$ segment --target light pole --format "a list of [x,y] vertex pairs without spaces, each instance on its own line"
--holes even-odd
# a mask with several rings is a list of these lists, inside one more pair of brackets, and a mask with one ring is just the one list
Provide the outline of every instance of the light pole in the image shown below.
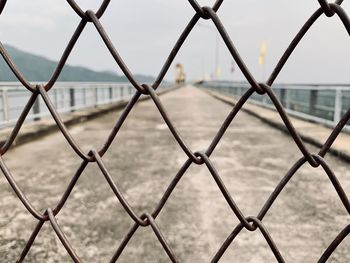
[[215,31],[216,36],[215,49],[215,67],[213,73],[213,75],[214,79],[218,80],[220,76],[219,59],[219,43],[220,45],[219,39],[219,35],[218,31],[214,27],[199,23],[197,25],[200,27],[208,29],[212,31]]

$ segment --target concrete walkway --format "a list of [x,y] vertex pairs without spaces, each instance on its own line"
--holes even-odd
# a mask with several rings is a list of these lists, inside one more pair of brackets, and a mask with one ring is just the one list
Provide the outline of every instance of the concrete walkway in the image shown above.
[[[173,138],[152,101],[140,102],[133,110],[109,151],[103,158],[108,169],[130,203],[138,213],[151,212],[176,173],[187,158]],[[232,196],[246,216],[256,215],[277,184],[301,154],[291,137],[242,111],[234,120],[211,158]],[[349,222],[349,217],[324,171],[320,168],[314,169],[306,164],[290,182],[265,218],[264,223],[287,262],[316,262],[325,249],[334,238]],[[235,227],[238,221],[223,198],[212,177],[204,166],[191,166],[178,185],[156,221],[180,261],[195,263],[209,262],[222,243]],[[58,221],[83,262],[108,262],[125,234],[133,222],[123,209],[95,164],[89,164],[58,217]],[[59,132],[15,148],[4,156],[5,162],[35,207],[44,210],[48,207],[54,207],[64,191],[80,161]],[[173,122],[193,151],[206,149],[231,109],[228,105],[193,87],[185,87],[160,96]],[[0,262],[14,262],[34,227],[36,222],[14,195],[4,177],[0,177]],[[243,230],[229,248],[220,262],[275,262],[271,251],[259,232],[252,233]],[[150,227],[139,229],[123,253],[119,262],[170,262]],[[69,129],[85,151],[101,146],[120,112],[116,112],[75,126]],[[28,255],[26,262],[71,262],[49,224],[45,224]],[[332,156],[327,156],[326,160],[341,182],[346,193],[350,195],[350,165]],[[350,240],[348,237],[338,248],[331,262],[350,262]],[[318,150],[312,146],[308,146],[314,153]]]
[[[334,128],[327,127],[324,125],[317,123],[310,122],[296,117],[289,116],[289,117],[299,134],[304,140],[313,144],[320,147],[324,144],[330,135]],[[275,127],[285,131],[289,133],[285,126],[285,125],[277,111],[275,110],[263,107],[248,102],[244,105],[243,110],[248,113],[259,118],[265,122]],[[330,150],[330,154],[331,153],[349,162],[350,162],[350,133],[342,132],[337,137]],[[210,91],[206,91],[214,97],[220,100],[233,106],[236,104],[239,98],[233,96],[229,96],[222,94],[218,92]]]

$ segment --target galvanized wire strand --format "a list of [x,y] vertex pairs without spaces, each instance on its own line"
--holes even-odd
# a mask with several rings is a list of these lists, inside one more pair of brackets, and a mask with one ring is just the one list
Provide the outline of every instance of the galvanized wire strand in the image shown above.
[[82,262],[80,258],[77,255],[73,248],[70,244],[68,240],[60,227],[51,209],[49,208],[47,211],[48,216],[52,227],[56,233],[62,244],[75,263],[80,263]]
[[[243,229],[250,231],[260,231],[278,262],[285,262],[281,252],[263,223],[263,219],[283,190],[301,167],[308,164],[312,167],[321,167],[330,181],[346,211],[350,214],[350,203],[347,195],[337,177],[324,158],[329,151],[334,142],[350,118],[350,108],[343,116],[320,149],[318,154],[314,154],[308,149],[295,128],[283,106],[273,90],[273,83],[301,41],[310,29],[323,14],[329,17],[337,15],[347,31],[350,35],[350,20],[346,12],[341,6],[343,0],[337,0],[333,3],[323,0],[318,0],[320,7],[312,14],[292,40],[278,61],[266,83],[258,83],[249,70],[217,14],[224,0],[217,0],[212,7],[203,7],[195,0],[188,0],[189,4],[194,9],[194,14],[178,38],[160,70],[153,84],[147,85],[137,81],[101,23],[100,19],[108,8],[110,0],[103,0],[97,11],[84,10],[73,0],[66,0],[72,9],[81,19],[66,47],[51,76],[44,85],[29,82],[18,68],[4,46],[0,42],[0,54],[23,87],[32,93],[29,99],[8,138],[0,149],[0,169],[18,198],[28,212],[36,219],[37,223],[16,262],[23,262],[34,243],[44,224],[49,221],[55,234],[62,244],[74,262],[82,262],[59,225],[56,217],[64,207],[73,189],[89,163],[98,167],[116,198],[134,223],[116,248],[109,262],[113,263],[117,261],[140,226],[152,229],[171,262],[179,262],[157,223],[157,217],[167,203],[172,193],[191,165],[205,165],[235,217],[239,220],[238,224],[218,248],[217,252],[213,255],[212,262],[218,262],[230,245]],[[188,37],[200,19],[211,20],[226,46],[230,54],[237,64],[251,87],[240,98],[229,113],[206,150],[195,151],[189,147],[173,123],[170,114],[155,91],[161,84],[177,54]],[[278,183],[256,216],[244,215],[232,197],[210,157],[229,127],[233,122],[237,114],[253,94],[269,97],[281,118],[291,137],[301,153],[301,158],[295,162]],[[133,86],[136,92],[125,107],[106,139],[98,150],[92,149],[85,153],[80,147],[64,124],[60,115],[49,97],[50,89],[54,88],[65,64],[88,22],[92,24],[116,63]],[[103,157],[115,139],[125,121],[143,94],[150,97],[177,143],[188,158],[172,179],[153,211],[144,211],[139,215],[128,202],[107,168],[103,161]],[[81,162],[62,195],[61,199],[43,212],[38,211],[30,202],[16,181],[15,177],[7,167],[3,157],[12,145],[35,102],[41,96],[58,128],[74,152],[81,158]],[[321,256],[318,262],[325,262],[333,254],[337,247],[350,233],[349,224],[332,240]],[[0,0],[0,14],[4,11],[7,0]]]
[[1,14],[5,6],[7,0],[0,0],[0,14]]
[[350,233],[350,224],[344,228],[337,236],[333,241],[327,248],[322,255],[319,260],[318,263],[322,263],[326,262],[338,246]]

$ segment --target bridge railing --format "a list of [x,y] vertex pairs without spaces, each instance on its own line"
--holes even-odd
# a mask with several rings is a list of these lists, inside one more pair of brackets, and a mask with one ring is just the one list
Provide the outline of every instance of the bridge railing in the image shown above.
[[[48,93],[56,108],[61,113],[68,112],[115,102],[123,100],[128,100],[134,94],[135,90],[131,84],[125,83],[96,83],[74,82],[58,82],[52,90]],[[5,82],[0,84],[0,127],[9,126],[13,125],[16,122],[31,94],[32,93],[25,89],[19,83]],[[39,96],[26,120],[37,120],[50,114],[46,106],[45,108],[43,99]],[[162,87],[166,88],[167,86]]]
[[[341,117],[350,107],[350,85],[310,84],[275,84],[273,88],[277,96],[288,113],[292,116],[311,121],[324,124],[333,128],[338,123]],[[232,82],[206,81],[197,85],[200,87],[226,94],[232,96],[239,97],[245,93],[250,87],[247,83]],[[252,103],[276,110],[268,96],[262,96],[256,93],[254,93],[249,100]],[[350,122],[345,129],[350,130]]]

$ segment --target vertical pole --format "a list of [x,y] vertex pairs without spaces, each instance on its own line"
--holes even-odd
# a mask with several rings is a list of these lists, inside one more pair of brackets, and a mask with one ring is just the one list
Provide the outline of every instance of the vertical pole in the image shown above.
[[280,100],[283,106],[286,107],[286,90],[282,88],[280,90]]
[[219,79],[219,34],[220,33],[216,32],[216,39],[215,56],[215,68],[214,72],[213,76],[214,74],[214,79],[217,80]]
[[87,92],[86,87],[84,87],[82,88],[83,94],[83,104],[86,108],[87,104]]
[[285,107],[286,109],[290,109],[291,108],[290,105],[289,90],[288,89],[284,89],[285,91]]
[[2,96],[3,112],[3,121],[7,123],[9,121],[8,106],[8,93],[6,88],[3,88],[2,91]]
[[310,115],[316,116],[316,109],[317,99],[318,91],[316,90],[310,90],[309,107],[309,111]]
[[267,95],[265,94],[266,95],[262,95],[262,102],[265,106],[266,105],[268,104],[267,99]]
[[109,88],[109,102],[112,102],[113,98],[113,91],[111,85]]
[[335,94],[335,100],[334,113],[333,120],[335,126],[339,121],[340,121],[342,112],[342,92],[340,88],[337,88]]
[[52,91],[54,94],[55,107],[58,109],[58,100],[57,89],[52,89]]
[[95,107],[99,106],[98,105],[98,90],[95,86],[94,90],[95,102]]
[[75,103],[75,95],[74,88],[70,88],[69,90],[70,96],[70,107],[72,113],[74,111]]
[[66,93],[65,95],[66,91],[62,86],[62,90],[60,91],[62,91],[61,95],[62,107],[64,110],[67,108],[66,101]]
[[35,101],[33,107],[33,111],[34,115],[38,115],[34,117],[34,121],[40,120],[40,97],[38,96]]

